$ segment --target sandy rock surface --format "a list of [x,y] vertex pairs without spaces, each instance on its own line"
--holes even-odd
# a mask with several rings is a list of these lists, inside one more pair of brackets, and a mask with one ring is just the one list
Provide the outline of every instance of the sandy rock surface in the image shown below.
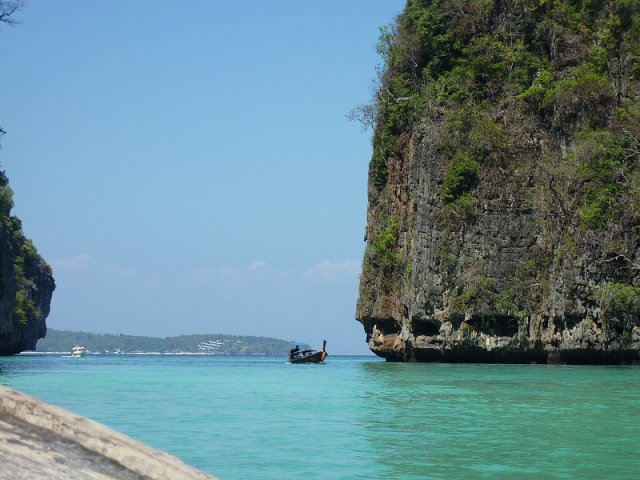
[[31,480],[49,479],[53,480],[98,479],[208,480],[215,478],[189,466],[173,456],[154,449],[96,422],[43,402],[20,392],[0,385],[0,479]]

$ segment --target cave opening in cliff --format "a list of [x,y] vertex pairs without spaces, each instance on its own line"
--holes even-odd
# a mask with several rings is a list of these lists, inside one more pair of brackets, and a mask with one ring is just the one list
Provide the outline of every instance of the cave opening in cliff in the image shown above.
[[477,330],[476,331],[484,333],[491,336],[502,337],[512,337],[518,333],[518,320],[516,317],[507,315],[474,315],[466,322]]
[[364,327],[366,332],[370,335],[373,331],[374,327],[384,335],[393,334],[399,333],[401,329],[401,325],[395,320],[391,318],[382,318],[369,317],[360,320]]
[[[564,329],[569,329],[573,328],[579,323],[583,320],[583,317],[578,315],[565,315],[564,318]],[[561,324],[557,321],[557,325]]]
[[438,335],[440,330],[441,322],[435,319],[430,318],[414,317],[411,322],[411,330],[415,336],[433,336]]

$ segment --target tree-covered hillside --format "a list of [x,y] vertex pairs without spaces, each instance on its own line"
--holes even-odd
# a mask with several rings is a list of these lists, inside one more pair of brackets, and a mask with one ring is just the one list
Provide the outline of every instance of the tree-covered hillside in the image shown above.
[[40,340],[37,345],[36,352],[70,352],[74,346],[83,346],[92,353],[114,352],[118,350],[124,353],[157,352],[164,353],[204,353],[226,355],[281,355],[288,354],[291,347],[291,342],[273,338],[249,336],[238,336],[217,334],[203,335],[187,335],[163,338],[155,337],[105,334],[57,330],[49,329],[46,338]]

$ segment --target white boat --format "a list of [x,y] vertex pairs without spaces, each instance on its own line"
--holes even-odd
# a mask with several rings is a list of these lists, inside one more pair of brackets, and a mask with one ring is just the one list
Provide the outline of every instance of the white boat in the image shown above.
[[85,347],[81,346],[75,346],[72,348],[71,355],[73,357],[81,357],[85,356],[87,352]]

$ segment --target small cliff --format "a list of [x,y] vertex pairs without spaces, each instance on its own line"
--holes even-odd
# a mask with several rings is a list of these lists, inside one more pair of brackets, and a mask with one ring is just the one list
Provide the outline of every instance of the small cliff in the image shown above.
[[371,351],[391,361],[627,363],[640,362],[640,2],[626,0],[549,2],[538,0],[499,1],[477,0],[445,1],[410,0],[395,24],[382,30],[378,49],[385,60],[376,99],[358,112],[363,120],[375,123],[374,149],[369,172],[369,197],[365,252],[356,317],[363,324]]
[[10,213],[13,206],[12,192],[8,184],[8,180],[4,172],[0,172],[0,355],[9,355],[30,349],[35,349],[36,342],[46,334],[45,320],[49,313],[51,298],[55,285],[51,269],[37,252],[32,242],[23,235],[21,221]]

